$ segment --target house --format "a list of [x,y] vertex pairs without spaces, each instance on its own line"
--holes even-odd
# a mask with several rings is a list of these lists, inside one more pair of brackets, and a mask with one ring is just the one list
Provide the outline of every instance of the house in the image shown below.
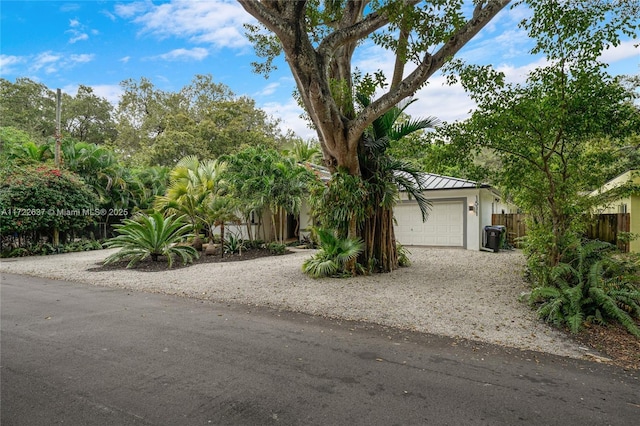
[[[592,192],[590,196],[599,196],[607,193],[612,196],[612,201],[608,201],[606,205],[602,205],[596,208],[596,213],[601,214],[628,214],[629,225],[627,230],[633,235],[640,235],[640,170],[630,170],[612,179],[606,183],[600,188]],[[640,239],[630,240],[629,247],[629,251],[634,252],[640,252]]]
[[[425,188],[424,195],[432,202],[428,220],[423,223],[421,212],[416,201],[408,198],[406,193],[401,193],[401,199],[394,209],[395,223],[394,231],[397,241],[404,245],[458,247],[470,250],[480,250],[482,246],[484,227],[492,224],[492,213],[514,213],[517,208],[502,201],[500,193],[489,185],[452,177],[429,174],[424,174],[423,184]],[[311,226],[308,204],[303,203],[300,215],[301,238],[309,234],[304,230]]]
[[483,242],[484,227],[492,225],[492,213],[516,213],[516,207],[503,201],[499,191],[487,184],[481,184],[473,181],[433,174],[425,174],[424,195],[432,202],[428,220],[423,222],[420,210],[415,200],[409,199],[405,193],[401,194],[401,200],[394,209],[396,240],[404,245],[458,247],[470,250],[480,250]]

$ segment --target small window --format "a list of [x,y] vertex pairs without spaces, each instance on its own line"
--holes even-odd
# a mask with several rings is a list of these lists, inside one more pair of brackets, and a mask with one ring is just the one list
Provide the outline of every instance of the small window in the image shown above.
[[618,207],[619,213],[627,213],[627,204],[620,204]]

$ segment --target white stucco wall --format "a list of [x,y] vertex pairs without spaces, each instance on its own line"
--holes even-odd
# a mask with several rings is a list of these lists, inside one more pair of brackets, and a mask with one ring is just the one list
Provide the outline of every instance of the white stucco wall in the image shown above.
[[[491,225],[491,197],[481,195],[485,192],[490,193],[486,189],[472,188],[470,189],[436,190],[424,192],[429,200],[437,201],[456,200],[462,200],[465,206],[466,223],[465,236],[467,250],[480,250],[481,240],[481,230],[486,225]],[[407,200],[406,194],[402,194],[401,200]]]
[[[471,188],[469,189],[438,190],[426,191],[425,194],[430,200],[436,201],[459,200],[463,202],[465,206],[465,213],[466,227],[465,231],[466,245],[466,249],[475,251],[480,250],[482,242],[482,235],[485,226],[491,225],[492,218],[492,214],[501,212],[510,213],[515,212],[515,207],[503,202],[500,196],[490,188]],[[307,202],[303,202],[300,213],[300,236],[309,235],[304,230],[312,226],[311,219],[309,213],[309,206]],[[401,193],[401,201],[407,201],[408,197],[406,193]]]

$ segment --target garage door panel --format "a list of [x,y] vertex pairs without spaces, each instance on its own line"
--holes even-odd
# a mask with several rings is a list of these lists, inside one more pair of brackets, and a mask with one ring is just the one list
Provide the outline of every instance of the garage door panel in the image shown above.
[[397,241],[404,245],[460,246],[464,246],[464,203],[460,201],[451,202],[433,202],[427,222],[423,223],[419,207],[414,203],[400,204],[393,210],[397,223],[394,227]]

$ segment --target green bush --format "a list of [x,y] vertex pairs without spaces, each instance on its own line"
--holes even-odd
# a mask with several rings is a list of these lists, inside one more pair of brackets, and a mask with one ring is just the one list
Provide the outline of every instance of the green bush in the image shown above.
[[246,248],[244,240],[236,235],[231,234],[225,239],[224,247],[225,253],[233,254],[237,253],[241,254],[243,250],[246,250]]
[[574,334],[581,330],[585,322],[594,322],[605,323],[611,320],[619,322],[633,335],[640,338],[640,330],[634,320],[640,318],[640,279],[638,275],[640,264],[637,257],[627,255],[617,252],[611,244],[598,241],[575,244],[572,250],[565,251],[561,262],[540,276],[546,279],[530,292],[529,300],[532,305],[536,306],[539,316],[549,322],[559,326],[566,325]]
[[396,248],[398,259],[398,263],[400,267],[404,267],[412,265],[408,255],[412,253],[406,248],[406,247],[399,243],[396,243]]
[[266,247],[264,240],[260,239],[255,239],[253,240],[246,240],[245,239],[244,244],[247,249],[261,249]]
[[184,216],[176,218],[173,214],[165,218],[160,212],[154,212],[150,215],[142,214],[132,219],[125,219],[122,224],[115,225],[116,230],[120,235],[108,240],[104,245],[109,248],[120,247],[120,251],[108,257],[105,261],[104,265],[122,260],[129,260],[127,267],[132,267],[138,262],[150,257],[153,261],[157,261],[160,256],[166,256],[169,269],[172,265],[174,256],[181,258],[183,264],[190,263],[199,257],[198,253],[191,245],[181,244],[183,240],[190,236],[189,232],[193,227],[186,222]]
[[357,240],[349,238],[338,238],[333,231],[322,229],[315,229],[315,235],[318,237],[320,248],[314,256],[304,261],[302,267],[303,272],[315,278],[324,277],[353,275],[346,268],[364,250],[364,244],[361,240]]
[[24,247],[3,250],[0,254],[0,258],[18,257],[40,255],[45,255],[94,250],[99,250],[103,248],[100,241],[92,240],[81,240],[57,246],[46,242],[41,242]]
[[99,200],[77,175],[45,164],[40,164],[0,171],[0,235],[23,234],[30,233],[51,234],[55,228],[62,233],[82,230],[94,223],[95,212],[99,204]]
[[271,242],[266,245],[267,251],[268,249],[270,253],[274,255],[281,255],[285,254],[287,249],[286,245],[281,243],[275,242]]

